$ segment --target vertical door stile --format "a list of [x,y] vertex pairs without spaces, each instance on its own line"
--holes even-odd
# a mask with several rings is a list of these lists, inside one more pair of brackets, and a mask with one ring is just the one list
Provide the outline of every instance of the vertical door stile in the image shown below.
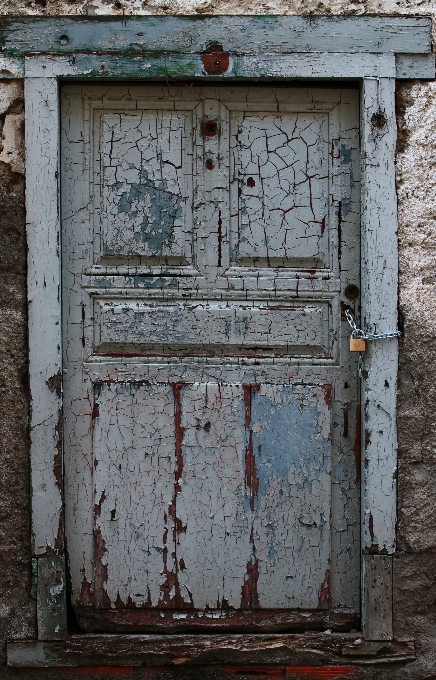
[[[397,444],[396,425],[396,394],[398,365],[397,338],[366,343],[368,348],[364,356],[365,365],[362,383],[362,401],[364,405],[362,443],[362,511],[363,589],[364,596],[363,624],[365,636],[369,639],[392,639],[392,555],[395,549]],[[397,327],[397,301],[395,293],[398,283],[397,232],[397,211],[395,181],[395,154],[396,132],[395,103],[395,80],[387,78],[373,79],[368,78],[363,81],[361,107],[363,184],[362,189],[362,325],[375,333],[395,331]]]
[[[60,275],[61,271],[59,238],[59,159],[58,136],[59,128],[58,83],[56,78],[25,78],[26,117],[38,123],[26,126],[26,187],[28,266],[33,275],[28,280],[28,321],[30,334],[38,338],[38,343],[29,343],[29,371],[31,395],[30,444],[32,496],[32,552],[38,562],[37,608],[38,638],[42,640],[60,640],[66,637],[66,593],[64,539],[62,442],[62,364],[61,360]],[[45,158],[42,166],[34,160]]]

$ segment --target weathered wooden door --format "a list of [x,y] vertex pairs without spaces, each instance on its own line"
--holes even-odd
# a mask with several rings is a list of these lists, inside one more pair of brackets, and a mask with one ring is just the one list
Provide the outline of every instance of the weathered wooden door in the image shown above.
[[358,90],[345,88],[131,85],[68,85],[63,88],[62,153],[64,422],[67,544],[71,599],[78,621],[85,630],[269,630],[326,627],[342,630],[359,625],[359,447],[356,358],[348,352],[348,329],[342,313],[346,304],[358,314],[359,258],[359,161]]

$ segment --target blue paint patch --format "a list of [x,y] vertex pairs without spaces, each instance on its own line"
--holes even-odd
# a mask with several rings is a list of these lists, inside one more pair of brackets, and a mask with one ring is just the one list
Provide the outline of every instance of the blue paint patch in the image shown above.
[[[127,214],[130,219],[135,220],[138,215],[142,216],[142,221],[133,235],[136,242],[146,243],[150,254],[155,255],[163,254],[166,249],[170,249],[175,240],[174,233],[175,221],[182,218],[183,200],[181,196],[173,193],[168,188],[166,180],[155,181],[149,178],[146,169],[141,169],[141,183],[134,183],[130,185],[128,190],[122,192],[117,204],[118,212]],[[105,244],[105,255],[125,253],[125,248],[109,248]],[[116,192],[125,184],[116,183],[109,188]]]
[[160,288],[177,288],[178,284],[175,279],[163,279],[162,277],[136,276],[133,279],[133,288],[145,288],[149,289]]
[[347,148],[344,144],[341,144],[341,165],[347,164],[351,163],[352,159],[351,157],[352,151],[352,150]]
[[346,217],[351,211],[351,201],[349,197],[343,197],[341,202],[342,204],[342,217]]
[[[320,472],[327,470],[330,448],[329,443],[321,437],[318,422],[319,414],[315,405],[309,404],[303,399],[309,397],[313,400],[312,393],[296,391],[290,386],[283,386],[281,395],[284,403],[280,404],[257,392],[252,393],[252,428],[260,432],[253,431],[253,448],[256,453],[256,468],[259,481],[258,499],[266,495],[271,479],[280,480],[283,484],[283,489],[290,493],[291,489],[290,482],[300,488],[305,488],[311,493],[313,479],[317,478]],[[291,479],[294,470],[300,473],[295,480]]]
[[111,287],[112,283],[112,278],[102,277],[100,278],[96,278],[94,279],[94,283],[95,287],[103,288],[107,288]]
[[[342,218],[346,217],[351,210],[351,199],[348,197],[342,197],[341,200],[341,214]],[[336,216],[340,215],[339,214],[339,212],[336,208],[335,213]]]
[[334,477],[335,481],[342,482],[340,483],[346,482],[349,475],[349,468],[346,464],[344,458],[341,457],[335,465],[334,468]]

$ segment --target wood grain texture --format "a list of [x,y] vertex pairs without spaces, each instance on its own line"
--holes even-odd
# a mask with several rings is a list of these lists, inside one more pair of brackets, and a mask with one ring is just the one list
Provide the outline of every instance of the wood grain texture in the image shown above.
[[71,636],[65,643],[21,642],[8,644],[8,665],[17,667],[84,666],[114,665],[123,666],[175,666],[179,668],[201,665],[253,667],[270,664],[292,665],[327,664],[372,665],[407,662],[415,659],[415,645],[412,641],[364,643],[357,634],[324,634],[308,633],[303,635],[278,634],[272,635],[185,635],[181,636],[171,635],[99,635]]
[[364,555],[363,574],[362,573],[364,591],[363,632],[366,640],[391,640],[393,636],[393,574],[392,555]]
[[157,17],[142,16],[138,17],[112,18],[28,18],[2,20],[2,44],[5,53],[16,55],[34,51],[64,53],[80,51],[89,52],[147,52],[160,51],[200,53],[212,42],[219,42],[227,52],[241,53],[274,52],[354,52],[379,53],[388,52],[415,53],[429,53],[431,49],[430,31],[431,19],[426,17],[326,16],[311,17],[297,16],[275,16]]
[[57,82],[54,78],[41,79],[27,79],[25,85],[26,111],[31,124],[26,126],[26,186],[28,265],[29,362],[31,405],[30,433],[31,438],[32,516],[33,551],[35,555],[54,555],[63,553],[62,480],[62,381],[60,347],[61,343],[59,226],[58,187],[58,128],[59,122]]

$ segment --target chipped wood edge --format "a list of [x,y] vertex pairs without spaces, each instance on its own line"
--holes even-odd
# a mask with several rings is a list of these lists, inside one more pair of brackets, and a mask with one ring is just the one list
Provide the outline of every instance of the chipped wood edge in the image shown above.
[[69,638],[63,643],[49,643],[29,641],[7,643],[7,665],[11,667],[29,667],[132,666],[152,665],[157,667],[162,666],[234,665],[257,666],[263,664],[340,664],[349,663],[360,666],[410,662],[416,660],[414,641],[367,643],[354,634],[338,634],[323,633],[298,635],[287,634],[265,635],[247,634],[231,635],[80,635]]
[[[361,540],[363,555],[362,571],[363,629],[370,639],[392,639],[392,571],[387,569],[380,575],[377,592],[372,589],[372,569],[367,568],[373,563],[367,560],[366,555],[392,555],[395,550],[396,528],[396,480],[397,458],[396,398],[398,360],[398,341],[393,339],[368,342],[365,354],[361,398],[363,407],[362,434]],[[395,112],[395,81],[391,79],[365,79],[362,86],[361,107],[362,173],[362,327],[379,333],[397,330],[398,261],[395,168],[396,123]],[[382,618],[378,627],[370,613],[370,608],[386,586],[391,602],[385,601],[377,611]]]
[[363,600],[363,632],[366,640],[391,640],[393,636],[393,560],[391,555],[365,555],[363,559],[363,585],[365,589]]
[[65,640],[67,632],[66,627],[66,588],[65,561],[63,557],[39,557],[37,571],[37,618],[38,640]]

